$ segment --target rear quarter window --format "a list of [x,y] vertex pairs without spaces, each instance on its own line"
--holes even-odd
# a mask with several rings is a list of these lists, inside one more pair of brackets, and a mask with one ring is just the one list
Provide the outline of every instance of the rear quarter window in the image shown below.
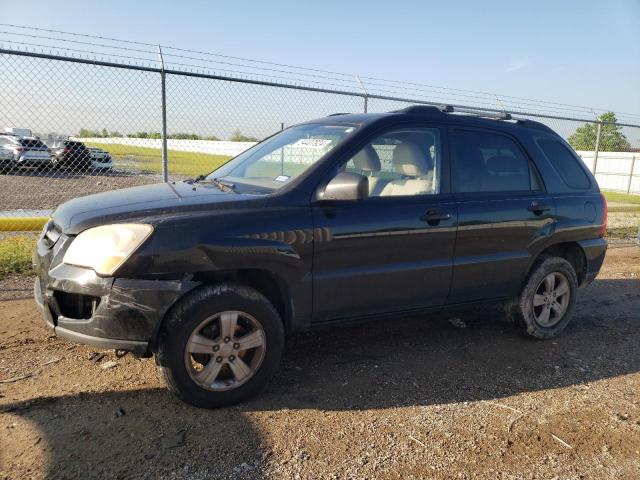
[[564,144],[557,140],[545,138],[539,138],[536,142],[543,153],[558,173],[565,184],[569,187],[573,189],[585,190],[591,188],[591,183],[580,162]]

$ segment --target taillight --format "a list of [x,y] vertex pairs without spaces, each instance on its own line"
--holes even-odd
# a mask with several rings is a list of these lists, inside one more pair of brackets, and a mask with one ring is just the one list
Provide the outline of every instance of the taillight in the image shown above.
[[604,212],[603,223],[600,234],[601,234],[601,238],[606,236],[607,227],[608,211],[608,206],[607,201],[605,196],[601,192],[601,196],[604,208]]
[[23,147],[18,147],[14,148],[14,154],[19,154],[25,151],[25,148]]
[[69,147],[65,147],[63,151],[66,153],[70,152],[71,150],[71,148]]

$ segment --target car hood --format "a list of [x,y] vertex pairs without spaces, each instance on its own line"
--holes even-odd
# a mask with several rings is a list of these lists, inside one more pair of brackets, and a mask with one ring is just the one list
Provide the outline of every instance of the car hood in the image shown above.
[[100,193],[74,199],[59,206],[52,215],[54,222],[67,234],[76,234],[88,228],[112,222],[151,220],[181,212],[211,210],[213,204],[218,208],[231,208],[239,202],[252,201],[260,201],[261,196],[223,192],[213,184],[203,183],[170,182],[129,188]]

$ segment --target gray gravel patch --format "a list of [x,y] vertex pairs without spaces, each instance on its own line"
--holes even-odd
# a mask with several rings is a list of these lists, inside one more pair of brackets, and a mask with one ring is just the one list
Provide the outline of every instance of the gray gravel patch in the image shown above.
[[33,298],[33,291],[34,277],[28,275],[16,274],[9,274],[0,280],[0,301],[27,298]]

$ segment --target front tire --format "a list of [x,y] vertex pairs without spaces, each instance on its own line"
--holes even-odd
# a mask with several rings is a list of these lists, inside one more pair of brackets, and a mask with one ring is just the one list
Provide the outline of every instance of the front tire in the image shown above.
[[558,336],[564,329],[571,319],[575,303],[578,285],[576,272],[571,264],[566,260],[560,257],[544,256],[539,259],[533,267],[522,291],[516,302],[512,303],[508,309],[510,316],[525,329],[527,335],[540,339],[549,339]]
[[251,288],[240,284],[226,283],[202,288],[190,294],[176,305],[169,314],[161,331],[156,358],[161,373],[169,389],[182,400],[198,407],[213,408],[235,404],[254,396],[265,386],[277,368],[284,346],[284,330],[281,318],[271,303],[262,294]]

